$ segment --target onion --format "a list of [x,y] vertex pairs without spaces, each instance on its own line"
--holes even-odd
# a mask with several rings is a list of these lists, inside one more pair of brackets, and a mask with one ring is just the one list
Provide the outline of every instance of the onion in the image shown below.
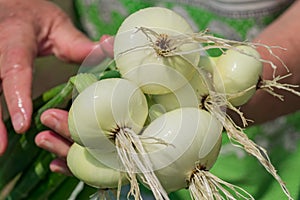
[[192,43],[183,43],[179,41],[182,35],[194,33],[189,24],[180,16],[171,10],[164,8],[155,7],[140,10],[126,18],[120,27],[115,37],[114,48],[114,52],[116,64],[121,73],[124,78],[134,81],[145,93],[154,94],[161,94],[170,92],[179,88],[186,84],[192,77],[195,70],[194,66],[197,66],[200,57],[198,52],[190,53],[185,53],[199,48],[198,44]]
[[200,55],[200,60],[198,64],[198,67],[203,70],[211,74],[213,74],[214,70],[215,66],[216,68],[216,63],[218,60],[220,56],[218,57],[212,57],[205,55],[207,56],[202,55],[201,57]]
[[71,134],[73,140],[78,143],[87,147],[102,149],[104,152],[116,150],[113,143],[115,132],[122,128],[126,127],[132,129],[133,132],[139,133],[143,127],[148,114],[147,102],[144,95],[136,85],[124,79],[115,78],[113,79],[107,79],[96,82],[87,88],[76,97],[70,109],[69,116],[69,127]]
[[[273,53],[273,48],[263,44],[233,41],[215,37],[205,32],[194,33],[188,23],[180,16],[168,9],[155,7],[141,10],[129,16],[120,27],[115,38],[114,55],[116,66],[124,79],[113,79],[97,82],[83,91],[75,100],[70,110],[69,123],[72,138],[99,161],[109,167],[127,174],[131,187],[130,193],[137,199],[141,198],[138,179],[144,184],[151,189],[156,199],[163,200],[169,199],[166,193],[188,187],[194,199],[231,199],[235,199],[234,195],[246,199],[251,196],[242,189],[221,180],[208,171],[213,165],[220,151],[222,129],[226,130],[229,139],[242,147],[250,154],[256,157],[266,169],[279,183],[286,195],[291,198],[289,192],[270,161],[266,152],[263,148],[251,141],[243,131],[225,111],[228,108],[238,113],[245,127],[247,122],[241,111],[236,107],[245,104],[253,95],[257,89],[262,89],[277,97],[284,98],[274,92],[274,88],[286,90],[300,96],[300,93],[292,89],[298,86],[277,82],[290,75],[274,77],[274,80],[261,80],[262,68],[262,63],[270,64],[274,71],[277,67],[272,61],[261,59],[255,49],[259,47],[264,48],[278,61],[286,67],[280,58]],[[205,51],[210,49],[218,49],[225,52],[219,58],[200,58],[200,51]],[[147,102],[144,93],[148,94],[148,101],[153,100],[148,112]],[[146,118],[151,120],[148,127],[144,127],[146,123]]]
[[213,74],[214,78],[214,83],[217,91],[221,92],[225,92],[230,103],[235,106],[239,106],[244,104],[252,97],[256,90],[256,85],[257,85],[262,74],[262,62],[259,61],[260,57],[258,52],[254,49],[248,46],[239,46],[234,49],[227,50],[224,54],[220,56],[216,63],[216,67]]
[[87,184],[94,187],[101,189],[113,189],[118,188],[119,184],[127,184],[128,181],[124,173],[121,172],[112,168],[108,167],[100,162],[93,156],[90,153],[85,147],[83,147],[76,143],[73,143],[68,153],[67,159],[67,163],[68,167],[73,174],[75,176]]
[[196,166],[200,166],[204,170],[209,170],[213,165],[218,155],[220,149],[221,141],[222,124],[206,111],[195,108],[186,107],[178,109],[165,113],[151,123],[145,130],[142,135],[147,138],[154,138],[165,142],[163,143],[153,143],[149,142],[144,145],[154,166],[154,169],[156,174],[164,188],[169,192],[188,187],[187,183]]
[[201,104],[202,99],[209,95],[209,91],[204,80],[203,81],[202,77],[197,70],[193,76],[191,80],[184,86],[172,92],[165,94],[157,95],[153,95],[151,96],[154,102],[157,104],[161,105],[166,111],[170,111],[181,107],[199,107]]
[[117,170],[124,171],[127,175],[131,184],[131,194],[136,198],[140,198],[140,192],[136,176],[136,172],[141,172],[150,186],[154,194],[157,199],[168,199],[166,192],[160,185],[151,167],[151,164],[147,157],[140,157],[136,155],[145,153],[138,134],[142,129],[148,114],[147,102],[145,96],[137,86],[131,82],[124,79],[116,78],[114,79],[105,79],[97,82],[88,87],[76,97],[71,107],[69,115],[69,121],[72,120],[68,125],[75,126],[70,128],[71,134],[75,141],[85,146],[90,153],[98,160],[109,167]]

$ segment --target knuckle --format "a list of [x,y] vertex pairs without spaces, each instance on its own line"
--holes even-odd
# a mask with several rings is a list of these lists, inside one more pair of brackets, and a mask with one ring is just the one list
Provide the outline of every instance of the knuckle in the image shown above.
[[60,9],[56,9],[55,11],[54,9],[53,15],[54,15],[56,16],[52,18],[53,20],[52,25],[52,29],[55,30],[65,26],[65,24],[70,23],[71,23],[71,20],[68,15],[61,10]]
[[22,49],[15,48],[14,49],[9,51],[9,56],[6,56],[5,60],[1,62],[2,66],[0,66],[0,75],[1,79],[4,79],[8,77],[12,77],[16,75],[16,74],[20,74],[24,73],[26,69],[30,64],[25,62],[24,58],[26,58],[25,55],[24,51],[20,50]]

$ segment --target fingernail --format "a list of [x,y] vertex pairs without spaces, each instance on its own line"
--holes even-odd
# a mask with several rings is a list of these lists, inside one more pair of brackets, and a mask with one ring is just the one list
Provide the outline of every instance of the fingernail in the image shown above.
[[46,150],[52,149],[53,145],[52,143],[48,141],[44,135],[39,135],[35,138],[35,142],[37,146]]
[[53,149],[53,144],[50,142],[46,140],[42,140],[39,145],[41,147],[47,150]]
[[46,113],[48,114],[43,114],[41,118],[42,123],[46,125],[50,125],[53,124],[54,121],[56,123],[57,121],[55,115],[54,115],[50,112]]
[[106,35],[102,35],[100,39],[100,42],[102,42],[106,40],[106,39],[110,37],[111,36],[104,34]]
[[23,115],[24,114],[18,113],[17,113],[12,117],[12,121],[14,129],[17,132],[21,132],[23,128],[25,126],[24,122],[25,124],[25,119]]
[[53,160],[50,164],[50,169],[52,172],[59,173],[69,176],[72,176],[72,174],[69,169],[68,169],[66,165],[62,164],[60,160],[56,159],[58,160]]
[[69,170],[63,167],[59,166],[57,166],[56,171],[58,173],[65,174],[63,175],[71,176],[72,175]]
[[41,122],[45,125],[48,124],[49,120],[49,115],[48,114],[46,115],[42,114],[44,115],[41,115],[41,119],[40,117]]
[[111,46],[113,45],[114,37],[113,37],[109,35],[103,35],[100,39],[99,43],[100,42],[101,43],[105,43]]
[[55,128],[57,125],[58,123],[59,125],[58,120],[55,115],[49,113],[49,114],[42,116],[41,120],[44,125],[52,129],[56,129]]

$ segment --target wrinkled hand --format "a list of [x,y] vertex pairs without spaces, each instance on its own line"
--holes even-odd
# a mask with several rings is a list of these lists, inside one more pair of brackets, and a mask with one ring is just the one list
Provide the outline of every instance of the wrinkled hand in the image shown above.
[[40,133],[36,136],[35,141],[38,146],[44,149],[57,155],[59,157],[51,162],[50,166],[50,170],[54,172],[61,173],[67,175],[72,175],[68,168],[66,163],[66,159],[68,151],[72,143],[73,143],[71,139],[70,134],[68,127],[68,112],[63,110],[57,109],[50,109],[46,111],[41,115],[41,122],[52,130],[47,130]]
[[[98,45],[91,41],[74,27],[68,17],[60,8],[48,1],[40,0],[0,0],[0,81],[8,108],[9,113],[11,117],[14,129],[18,133],[24,133],[29,127],[31,122],[32,108],[31,94],[32,74],[32,66],[34,57],[54,54],[59,58],[67,61],[78,62],[82,62],[87,55]],[[0,108],[0,155],[4,153],[7,145],[7,135],[6,128],[2,121],[1,106]],[[105,56],[106,51],[101,54]]]

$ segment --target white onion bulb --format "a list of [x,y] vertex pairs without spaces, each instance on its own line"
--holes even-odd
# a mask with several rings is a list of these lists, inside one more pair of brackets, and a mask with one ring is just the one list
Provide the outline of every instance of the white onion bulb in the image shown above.
[[102,189],[106,189],[111,188],[109,189],[117,188],[120,180],[124,184],[128,183],[126,176],[119,171],[113,169],[106,166],[90,154],[88,150],[84,147],[83,147],[76,143],[73,143],[68,153],[67,159],[67,163],[68,167],[73,174],[75,176],[87,184],[94,187]]
[[155,138],[165,142],[163,143],[154,143],[148,142],[144,145],[154,166],[155,173],[161,182],[161,183],[167,192],[175,191],[187,187],[187,181],[193,170],[197,165],[201,165],[205,170],[209,170],[212,166],[216,159],[221,145],[220,140],[222,129],[222,124],[209,113],[206,111],[195,108],[181,108],[169,112],[162,115],[151,123],[145,130],[142,135],[144,137]]
[[180,107],[198,107],[201,103],[202,98],[208,95],[209,91],[204,81],[201,76],[197,71],[193,76],[191,80],[184,86],[181,88],[172,92],[166,94],[156,95],[152,95],[152,98],[155,103],[161,105],[166,111],[170,111],[176,109]]
[[72,137],[74,141],[87,147],[103,150],[105,152],[115,151],[115,147],[111,140],[117,130],[126,127],[132,129],[134,132],[139,133],[143,127],[148,114],[148,110],[146,98],[139,88],[136,85],[125,79],[114,78],[112,79],[107,79],[96,82],[87,88],[77,96],[72,105],[69,114],[69,124]]
[[[121,73],[124,78],[134,81],[145,93],[154,94],[158,94],[167,93],[183,86],[191,79],[197,65],[200,57],[198,52],[190,53],[183,55],[176,55],[184,52],[188,52],[199,48],[198,44],[190,43],[184,43],[179,37],[185,34],[192,34],[193,31],[190,25],[180,16],[169,9],[157,7],[142,9],[127,17],[120,27],[115,37],[114,48],[114,52],[116,64]],[[142,27],[138,32],[137,27]]]
[[256,86],[262,73],[262,62],[259,61],[260,57],[259,53],[254,49],[248,46],[238,46],[237,49],[230,49],[220,56],[216,63],[216,67],[214,73],[214,83],[217,91],[221,92],[225,92],[228,97],[229,102],[230,102],[235,106],[239,106],[246,103],[253,95],[256,90]]

